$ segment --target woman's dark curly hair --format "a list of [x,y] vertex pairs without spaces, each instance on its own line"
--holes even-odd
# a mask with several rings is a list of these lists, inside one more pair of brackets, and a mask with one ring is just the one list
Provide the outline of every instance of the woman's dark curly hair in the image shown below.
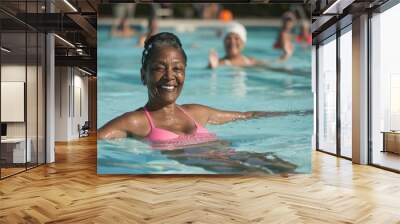
[[184,57],[185,63],[186,66],[187,57],[186,54],[178,37],[172,33],[166,32],[162,32],[152,36],[145,41],[144,49],[142,55],[142,66],[143,68],[147,66],[147,63],[149,59],[154,52],[154,49],[160,47],[164,47],[166,46],[175,48],[181,50],[182,53]]

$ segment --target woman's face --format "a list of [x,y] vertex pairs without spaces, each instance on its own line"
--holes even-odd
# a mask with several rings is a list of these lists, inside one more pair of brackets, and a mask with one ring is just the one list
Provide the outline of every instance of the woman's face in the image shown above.
[[155,101],[164,104],[169,104],[174,103],[180,94],[181,90],[182,90],[185,78],[185,60],[181,50],[171,47],[168,46],[164,47],[159,47],[153,50],[154,52],[151,56],[150,54],[146,67],[141,69],[141,76],[142,80],[148,89],[149,97],[152,101]]
[[244,43],[238,34],[234,33],[230,33],[225,37],[224,42],[225,51],[228,57],[232,57],[240,55],[242,50],[244,46]]
[[288,30],[292,30],[294,26],[294,21],[292,20],[288,20],[284,22],[284,28]]

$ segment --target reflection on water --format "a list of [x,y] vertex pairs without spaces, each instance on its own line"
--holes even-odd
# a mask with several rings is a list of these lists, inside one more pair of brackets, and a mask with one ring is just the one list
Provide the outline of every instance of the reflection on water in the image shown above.
[[212,145],[167,151],[163,151],[162,154],[166,156],[170,159],[172,159],[186,165],[201,167],[206,170],[218,173],[234,173],[238,174],[249,173],[266,173],[270,174],[281,173],[293,173],[297,166],[296,165],[281,159],[272,153],[262,153],[242,151],[235,151],[234,149],[227,147],[221,147],[221,145],[212,144]]
[[[285,173],[295,173],[296,165],[280,158],[272,152],[263,153],[243,151],[238,151],[232,148],[229,142],[221,140],[197,145],[193,145],[178,149],[172,150],[154,150],[148,149],[144,160],[157,161],[150,164],[152,169],[160,169],[157,171],[164,171],[166,165],[161,161],[176,161],[176,163],[170,163],[170,165],[175,165],[179,164],[187,167],[200,168],[208,173],[235,174],[264,173],[268,174]],[[112,167],[116,169],[120,168],[120,173],[124,173],[123,169],[130,169],[135,168],[138,173],[146,173],[142,167],[137,166],[137,162],[131,159],[140,157],[140,152],[130,152],[130,157],[120,151],[122,158],[117,159],[112,157],[103,157],[99,159],[99,166]],[[108,141],[110,144],[114,141]],[[114,155],[119,152],[113,152]],[[152,173],[158,172],[153,170]],[[103,145],[102,150],[105,150]]]
[[224,84],[226,85],[230,85],[230,88],[232,88],[232,94],[236,96],[241,98],[246,96],[247,92],[247,88],[246,79],[247,73],[243,70],[240,68],[232,68],[232,74],[229,74],[231,77],[230,83],[226,83],[226,80],[221,80],[225,83],[218,83],[218,76],[222,74],[218,75],[215,71],[210,74],[209,84],[210,88],[210,95],[217,95],[218,87]]
[[243,97],[246,96],[247,91],[246,78],[246,72],[242,70],[239,70],[235,72],[232,78],[233,82],[233,94],[239,97]]

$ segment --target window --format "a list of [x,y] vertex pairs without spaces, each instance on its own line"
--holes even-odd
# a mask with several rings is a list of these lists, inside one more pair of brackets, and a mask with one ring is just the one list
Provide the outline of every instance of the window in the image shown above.
[[336,74],[336,35],[330,38],[323,44],[319,46],[318,51],[318,121],[318,148],[321,150],[332,153],[336,153]]
[[[400,75],[400,64],[398,58],[398,52],[400,52],[400,46],[398,41],[400,38],[400,34],[396,28],[400,19],[400,3],[393,7],[379,14],[374,15],[371,19],[372,42],[371,45],[371,100],[371,109],[370,113],[371,119],[372,163],[376,165],[382,166],[400,171],[400,132],[397,134],[391,131],[400,131]],[[388,149],[390,143],[395,150]]]
[[352,36],[351,25],[343,30],[340,39],[340,123],[340,151],[342,156],[350,158],[352,157]]

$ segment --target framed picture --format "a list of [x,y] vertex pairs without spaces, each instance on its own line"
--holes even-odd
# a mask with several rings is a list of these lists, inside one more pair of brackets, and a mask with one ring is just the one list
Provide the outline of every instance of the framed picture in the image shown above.
[[98,154],[98,174],[261,174],[306,173],[311,172],[311,140],[313,129],[313,94],[311,90],[311,41],[309,9],[302,5],[230,4],[161,4],[125,4],[105,4],[99,8],[98,27]]

